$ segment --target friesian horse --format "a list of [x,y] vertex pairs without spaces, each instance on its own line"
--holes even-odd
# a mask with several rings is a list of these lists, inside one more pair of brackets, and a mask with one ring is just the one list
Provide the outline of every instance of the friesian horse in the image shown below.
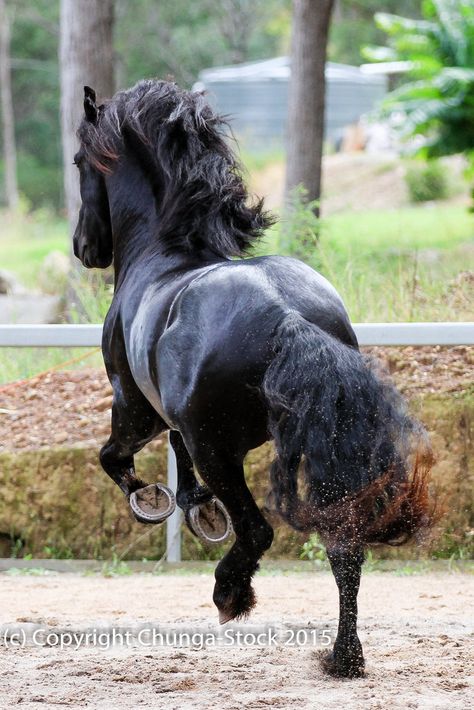
[[237,161],[225,138],[225,121],[211,110],[202,93],[182,90],[172,82],[145,80],[98,106],[94,90],[85,87],[84,116],[79,129],[80,148],[74,159],[79,169],[82,204],[73,240],[75,254],[87,268],[114,266],[116,291],[103,330],[103,356],[113,391],[111,436],[100,452],[101,466],[125,494],[138,521],[161,522],[175,509],[174,493],[161,484],[147,484],[135,475],[134,455],[149,441],[168,429],[178,465],[177,501],[192,531],[206,540],[222,540],[229,534],[231,519],[236,541],[216,567],[214,599],[222,623],[248,614],[256,602],[251,582],[261,556],[272,545],[273,531],[245,483],[243,461],[248,451],[273,438],[277,454],[271,468],[271,499],[274,509],[297,531],[318,531],[325,542],[340,596],[340,620],[333,651],[322,661],[327,672],[348,678],[363,674],[364,660],[357,632],[357,597],[365,546],[375,543],[399,544],[431,523],[431,505],[428,494],[429,450],[422,427],[409,416],[398,393],[359,352],[357,340],[340,296],[325,278],[297,259],[275,256],[242,259],[272,221],[260,202],[250,203]]

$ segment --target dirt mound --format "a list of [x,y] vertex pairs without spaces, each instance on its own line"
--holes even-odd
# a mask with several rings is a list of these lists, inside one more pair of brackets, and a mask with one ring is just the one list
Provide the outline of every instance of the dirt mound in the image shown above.
[[[390,155],[356,152],[354,153],[340,153],[324,156],[322,181],[323,191],[323,212],[326,216],[335,213],[350,210],[354,212],[377,209],[381,210],[394,209],[410,204],[405,178],[406,164]],[[281,159],[268,163],[250,175],[250,183],[251,191],[265,198],[266,206],[271,209],[278,209],[282,206],[284,189],[285,173],[285,162]],[[461,177],[464,166],[462,158],[455,156],[443,161],[446,170],[456,185],[462,185]],[[456,194],[448,199],[453,203],[466,203],[466,192],[456,190]]]
[[[28,450],[65,446],[69,448],[73,446],[94,447],[106,440],[110,432],[110,410],[112,402],[112,391],[104,371],[84,368],[79,370],[54,371],[20,382],[0,386],[0,452]],[[409,396],[426,393],[439,394],[464,390],[472,384],[472,367],[474,363],[474,348],[458,347],[443,348],[442,347],[370,348],[366,351],[383,360],[399,388]]]

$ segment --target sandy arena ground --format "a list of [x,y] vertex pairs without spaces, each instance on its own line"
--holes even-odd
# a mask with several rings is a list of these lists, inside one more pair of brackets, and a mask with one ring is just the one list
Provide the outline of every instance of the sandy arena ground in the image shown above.
[[[318,663],[319,645],[252,645],[252,637],[245,644],[214,648],[119,646],[107,650],[95,647],[58,649],[54,635],[49,646],[10,647],[15,638],[0,644],[0,708],[55,708],[59,706],[119,710],[126,708],[207,709],[305,708],[366,710],[419,708],[463,710],[473,706],[474,654],[474,578],[466,574],[437,573],[408,576],[374,572],[364,575],[360,595],[360,635],[366,655],[367,676],[363,679],[341,681],[324,676]],[[311,574],[260,574],[255,581],[259,602],[249,622],[234,627],[218,627],[211,599],[213,582],[212,575],[136,575],[111,578],[66,574],[46,576],[0,575],[0,628],[28,632],[37,627],[55,632],[61,629],[81,631],[111,627],[135,630],[153,626],[178,632],[195,631],[218,634],[230,628],[232,641],[236,639],[236,630],[251,632],[263,627],[282,630],[282,624],[316,629],[315,636],[321,640],[321,629],[335,630],[338,600],[332,575],[323,571]],[[283,640],[289,641],[289,631],[284,631]]]

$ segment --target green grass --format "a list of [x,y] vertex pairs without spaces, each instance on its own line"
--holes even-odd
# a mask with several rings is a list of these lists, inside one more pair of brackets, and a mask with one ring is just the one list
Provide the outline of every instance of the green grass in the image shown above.
[[[335,286],[343,298],[352,320],[360,322],[394,321],[451,320],[472,320],[472,286],[468,279],[459,278],[459,274],[474,266],[474,218],[463,206],[435,205],[428,207],[409,207],[392,211],[377,211],[335,214],[322,220],[318,247],[298,255],[323,273]],[[280,226],[271,229],[258,250],[259,254],[280,253]]]
[[285,153],[281,148],[270,145],[268,149],[263,151],[258,152],[247,150],[241,147],[238,151],[238,155],[245,174],[251,174],[259,171],[265,168],[272,163],[282,163],[285,159]]
[[435,204],[431,206],[408,207],[391,211],[377,211],[335,214],[323,221],[324,243],[347,261],[363,256],[364,260],[376,260],[379,268],[386,271],[390,264],[389,256],[392,250],[409,251],[424,249],[440,249],[449,250],[456,246],[474,239],[474,219],[463,206]]
[[38,272],[44,258],[52,251],[58,251],[67,254],[69,250],[67,227],[66,221],[45,210],[41,210],[28,215],[24,209],[20,209],[17,213],[13,214],[6,211],[0,211],[0,268],[10,271],[15,274],[22,283],[29,288],[36,287]]
[[0,348],[0,384],[12,382],[29,378],[52,369],[74,369],[84,367],[103,367],[103,360],[98,348]]
[[361,322],[388,321],[470,320],[472,316],[472,287],[469,280],[458,280],[459,274],[474,264],[474,218],[461,206],[436,206],[430,207],[414,207],[393,211],[334,215],[323,223],[320,247],[316,256],[316,264],[342,294],[352,320]]

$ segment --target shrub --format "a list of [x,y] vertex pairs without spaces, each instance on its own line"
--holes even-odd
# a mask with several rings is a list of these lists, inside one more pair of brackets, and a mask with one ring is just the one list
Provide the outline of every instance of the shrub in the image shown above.
[[280,248],[283,253],[303,260],[312,265],[315,251],[318,243],[320,232],[320,222],[317,212],[319,205],[318,201],[312,201],[308,200],[306,189],[301,185],[292,190],[287,203],[284,215],[280,223]]
[[405,176],[411,202],[423,202],[444,199],[449,195],[449,184],[445,169],[439,161],[432,160],[425,163],[414,164],[407,168]]

